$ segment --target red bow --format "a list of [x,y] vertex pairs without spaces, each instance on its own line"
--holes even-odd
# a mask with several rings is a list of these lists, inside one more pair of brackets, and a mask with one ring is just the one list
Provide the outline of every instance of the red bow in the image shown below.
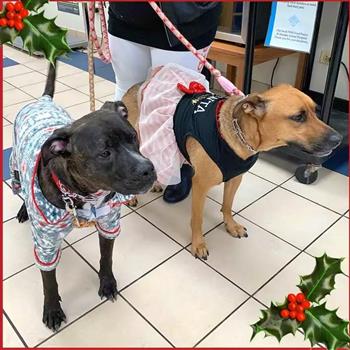
[[193,81],[190,83],[188,88],[183,85],[184,84],[179,83],[177,84],[177,88],[181,91],[187,94],[192,94],[206,92],[206,88],[201,84],[197,82]]

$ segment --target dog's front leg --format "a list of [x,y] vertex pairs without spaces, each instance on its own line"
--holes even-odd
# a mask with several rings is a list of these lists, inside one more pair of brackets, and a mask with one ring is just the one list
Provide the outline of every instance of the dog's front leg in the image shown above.
[[109,239],[105,238],[99,233],[99,241],[101,258],[100,259],[100,268],[99,272],[100,286],[98,294],[101,298],[105,297],[110,300],[116,299],[117,293],[117,284],[112,271],[112,259],[114,243],[114,239]]
[[233,236],[239,238],[244,237],[248,237],[246,232],[246,228],[239,224],[233,219],[232,214],[232,206],[234,197],[240,184],[242,180],[242,175],[235,177],[228,181],[224,183],[224,189],[223,204],[221,210],[223,214],[224,222],[226,230],[229,233]]
[[192,239],[192,244],[191,249],[192,253],[195,257],[200,258],[207,260],[207,257],[209,254],[202,231],[203,213],[205,200],[208,189],[198,177],[199,176],[195,175],[192,180],[192,215],[191,219]]
[[66,320],[66,317],[60,305],[61,298],[58,291],[58,286],[56,278],[56,271],[55,269],[51,271],[41,271],[42,279],[43,283],[44,301],[43,317],[42,321],[47,327],[55,331],[58,330],[62,322]]

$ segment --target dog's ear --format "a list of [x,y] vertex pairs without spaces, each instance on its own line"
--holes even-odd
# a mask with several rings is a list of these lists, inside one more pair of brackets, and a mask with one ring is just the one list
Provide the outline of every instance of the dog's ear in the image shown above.
[[58,156],[66,157],[71,154],[71,150],[69,141],[71,136],[71,131],[69,127],[65,127],[55,130],[54,132],[46,141],[43,145],[41,149],[41,155],[44,165],[46,166],[50,160]]
[[244,113],[249,114],[258,118],[260,118],[265,114],[266,110],[266,102],[261,95],[254,93],[253,93],[244,98],[243,100],[239,102],[239,105],[241,109]]
[[123,102],[121,101],[111,102],[113,101],[107,101],[102,105],[101,109],[117,112],[119,115],[127,119],[128,117],[128,113],[127,108]]

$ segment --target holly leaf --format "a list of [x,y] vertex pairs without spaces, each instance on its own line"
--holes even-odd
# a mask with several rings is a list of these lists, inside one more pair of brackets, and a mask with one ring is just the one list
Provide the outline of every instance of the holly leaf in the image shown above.
[[298,327],[298,322],[294,319],[285,319],[280,316],[280,310],[287,307],[287,300],[283,305],[277,306],[272,303],[271,304],[270,308],[261,311],[263,316],[260,320],[251,326],[253,328],[253,332],[251,340],[260,332],[264,332],[266,336],[274,336],[280,343],[282,337],[290,333],[294,335]]
[[67,30],[59,27],[54,23],[55,19],[48,19],[44,17],[43,12],[32,16],[26,17],[23,21],[25,25],[20,34],[23,41],[23,46],[31,53],[38,51],[43,52],[46,58],[54,65],[55,58],[70,51],[69,47],[66,40],[66,36]]
[[332,258],[324,254],[323,256],[316,258],[316,265],[314,271],[310,275],[300,276],[300,283],[298,286],[305,295],[309,301],[318,303],[327,295],[334,289],[336,275],[342,273],[341,268],[341,263],[343,259]]
[[328,350],[333,350],[345,347],[349,345],[350,339],[347,328],[349,322],[343,320],[336,315],[336,310],[327,310],[325,306],[326,302],[320,305],[312,307],[305,311],[306,319],[302,322],[300,326],[304,330],[305,338],[310,340],[312,347],[317,343],[321,343],[325,345]]
[[15,40],[19,33],[15,28],[3,27],[1,27],[0,30],[0,45],[5,44],[3,43],[9,42],[13,43],[14,39]]
[[48,3],[48,0],[24,0],[23,3],[25,8],[26,8],[30,11],[38,11],[41,7],[47,3]]

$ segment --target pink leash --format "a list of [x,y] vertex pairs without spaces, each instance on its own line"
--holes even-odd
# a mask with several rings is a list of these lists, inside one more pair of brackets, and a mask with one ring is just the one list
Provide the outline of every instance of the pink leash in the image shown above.
[[[198,59],[210,72],[216,79],[219,84],[227,94],[232,95],[244,96],[244,94],[231,82],[228,79],[221,75],[221,72],[208,62],[206,58],[200,54],[186,38],[179,32],[154,1],[149,1],[149,4],[154,10],[163,22],[169,29],[186,48],[195,55]],[[102,48],[96,36],[94,19],[95,14],[94,9],[95,9],[94,2],[88,2],[88,10],[90,30],[90,34],[94,44],[100,57],[103,62],[107,63],[111,63],[111,55],[109,50],[108,35],[105,17],[102,2],[98,1],[98,6],[101,22],[102,40],[103,44]]]

